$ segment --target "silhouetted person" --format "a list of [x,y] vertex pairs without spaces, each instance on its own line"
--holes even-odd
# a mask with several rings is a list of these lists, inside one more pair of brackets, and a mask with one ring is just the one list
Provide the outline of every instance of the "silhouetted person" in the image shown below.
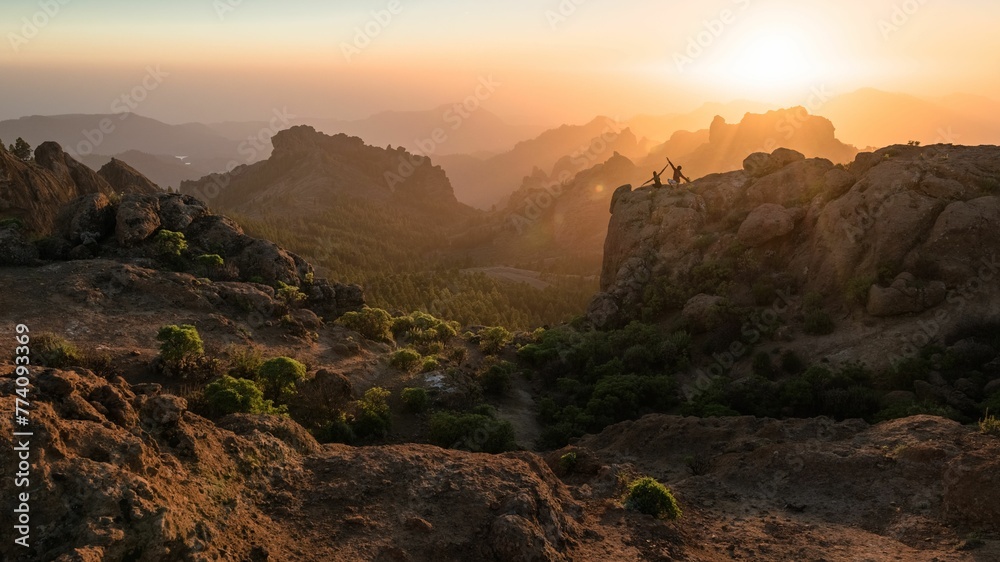
[[683,166],[675,166],[668,157],[668,165],[672,168],[674,172],[672,181],[676,184],[680,184],[682,179],[689,184],[692,181],[682,173]]
[[662,173],[666,170],[667,166],[663,166],[665,167],[659,172],[653,171],[653,178],[645,183],[641,187],[647,185],[651,182],[653,183],[655,188],[662,188],[663,186],[661,179]]

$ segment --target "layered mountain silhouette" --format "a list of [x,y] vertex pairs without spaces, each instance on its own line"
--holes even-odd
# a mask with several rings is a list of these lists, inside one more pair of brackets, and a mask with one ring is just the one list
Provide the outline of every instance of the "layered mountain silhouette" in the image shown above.
[[615,152],[631,157],[639,157],[649,149],[647,141],[640,139],[621,123],[610,117],[598,117],[584,125],[567,125],[547,131],[535,138],[520,142],[507,152],[485,159],[464,155],[443,156],[435,159],[447,172],[454,185],[458,198],[468,204],[481,208],[488,208],[495,204],[500,204],[537,168],[549,175],[557,165],[568,174],[562,174],[564,179],[604,161]]
[[296,126],[280,132],[271,139],[275,149],[268,159],[259,163],[241,166],[228,173],[211,175],[196,181],[183,182],[179,191],[204,198],[214,206],[253,215],[265,214],[310,217],[331,210],[340,198],[345,197],[381,202],[407,209],[440,212],[446,214],[468,212],[467,208],[457,202],[451,185],[443,170],[428,159],[411,153],[402,148],[389,149],[366,145],[362,139],[341,134],[331,136],[323,134],[308,126]]

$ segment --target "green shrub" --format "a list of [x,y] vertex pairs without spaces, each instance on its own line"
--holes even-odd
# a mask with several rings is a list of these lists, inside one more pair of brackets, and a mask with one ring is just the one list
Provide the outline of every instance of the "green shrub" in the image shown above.
[[259,367],[257,380],[265,394],[268,398],[277,402],[285,402],[296,394],[296,383],[306,377],[306,367],[302,363],[287,357],[277,357],[266,361]]
[[517,449],[513,426],[508,422],[485,414],[448,412],[432,413],[429,424],[430,441],[434,444],[441,447],[496,454]]
[[651,477],[643,477],[635,480],[629,484],[625,499],[625,507],[630,510],[653,516],[660,519],[677,519],[682,516],[682,512],[676,500],[670,491],[660,483]]
[[767,378],[772,378],[775,374],[775,369],[770,354],[761,350],[755,354],[752,361],[752,368],[755,375]]
[[234,346],[228,349],[229,363],[228,373],[235,378],[241,378],[255,380],[264,361],[263,353],[259,348],[252,346]]
[[307,299],[307,297],[297,286],[289,285],[279,281],[276,293],[276,298],[290,308],[295,308]]
[[414,413],[422,413],[426,411],[429,405],[429,396],[425,388],[404,388],[401,392],[401,399],[407,411]]
[[356,439],[356,435],[351,425],[347,419],[345,413],[340,413],[333,419],[329,420],[313,433],[316,439],[322,443],[335,443],[352,444]]
[[207,277],[213,272],[218,270],[223,267],[225,263],[223,258],[217,254],[203,254],[195,257],[195,262],[201,267],[203,275]]
[[30,352],[30,362],[35,365],[59,369],[75,366],[83,366],[84,357],[72,343],[52,333],[41,333],[31,339]]
[[875,282],[875,278],[871,276],[862,276],[851,279],[848,284],[846,289],[848,301],[861,306],[866,306],[870,289]]
[[339,319],[339,323],[371,340],[389,343],[393,342],[391,333],[392,319],[390,314],[383,309],[365,307],[360,311],[346,313]]
[[463,363],[467,359],[468,355],[468,349],[465,347],[454,347],[448,351],[448,355],[447,356],[449,360],[459,364]]
[[805,333],[812,335],[827,335],[833,333],[835,329],[835,325],[831,317],[826,311],[820,310],[814,310],[807,313],[805,317],[804,329]]
[[513,374],[517,368],[515,364],[505,361],[490,363],[479,376],[479,381],[485,393],[493,395],[504,395],[511,389],[513,381]]
[[445,321],[426,313],[417,311],[405,316],[395,318],[392,322],[392,332],[397,335],[405,336],[415,343],[420,344],[428,344],[432,342],[444,343],[457,335],[458,323]]
[[270,400],[265,400],[261,389],[252,381],[245,379],[237,379],[226,375],[221,378],[207,385],[204,391],[204,396],[210,408],[219,415],[226,415],[236,413],[265,414],[284,414],[284,408],[275,408]]
[[421,365],[421,371],[425,373],[431,372],[440,369],[440,363],[436,357],[425,357]]
[[489,355],[493,355],[500,352],[513,341],[513,336],[508,330],[502,327],[489,327],[481,330],[478,335],[480,348],[482,352]]
[[992,415],[991,416],[987,410],[985,417],[979,421],[978,425],[981,433],[996,437],[1000,437],[1000,419],[999,419]]
[[773,304],[777,297],[777,290],[774,282],[768,279],[761,279],[753,283],[751,291],[756,305],[761,306],[768,306]]
[[571,474],[575,471],[578,461],[578,456],[576,452],[572,451],[562,455],[559,460],[559,464],[560,474],[565,475]]
[[191,325],[168,325],[159,329],[156,339],[161,342],[160,349],[160,354],[163,360],[170,362],[180,362],[187,358],[198,357],[204,354],[203,343],[195,327]]
[[390,356],[389,363],[392,367],[405,372],[412,372],[423,359],[419,352],[412,348],[405,348],[395,352]]
[[187,242],[183,233],[166,230],[160,230],[155,237],[154,241],[156,248],[158,254],[168,258],[178,258],[187,250],[188,246]]
[[781,356],[781,367],[783,371],[789,374],[798,374],[802,372],[806,369],[806,365],[796,352],[792,350],[785,350]]
[[380,387],[374,387],[365,392],[361,399],[356,402],[358,412],[353,426],[354,432],[361,438],[385,438],[391,429],[391,412],[388,402],[390,391]]

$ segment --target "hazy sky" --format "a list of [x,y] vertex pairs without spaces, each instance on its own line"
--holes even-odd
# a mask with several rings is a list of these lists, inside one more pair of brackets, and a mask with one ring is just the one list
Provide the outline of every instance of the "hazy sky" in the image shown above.
[[358,118],[386,109],[426,109],[475,95],[481,78],[493,77],[495,92],[479,91],[487,107],[503,115],[557,121],[582,121],[598,113],[624,116],[691,110],[702,102],[749,98],[779,104],[803,104],[814,87],[841,94],[865,86],[926,96],[962,91],[1000,98],[1000,3],[993,0],[722,0],[679,1],[595,0],[518,0],[463,2],[436,0],[356,1],[280,0],[11,0],[0,3],[0,23],[5,41],[0,47],[0,119],[36,114],[110,112],[121,96],[135,91],[134,111],[170,122],[268,119],[274,109],[283,108],[298,116]]

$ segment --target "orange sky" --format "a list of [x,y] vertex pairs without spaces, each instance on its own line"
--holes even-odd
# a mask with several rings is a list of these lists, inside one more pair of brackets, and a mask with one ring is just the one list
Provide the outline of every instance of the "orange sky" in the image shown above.
[[4,94],[0,119],[32,114],[107,112],[115,99],[138,86],[151,66],[169,75],[136,111],[170,122],[260,119],[281,106],[300,116],[356,118],[387,109],[425,109],[472,95],[480,77],[491,76],[501,85],[485,106],[503,115],[555,122],[585,120],[598,113],[623,115],[684,111],[706,102],[747,98],[782,105],[805,104],[811,90],[821,86],[834,94],[870,87],[929,96],[966,92],[997,98],[1000,91],[1000,41],[994,27],[1000,19],[1000,2],[981,0],[946,2],[931,0],[717,0],[701,1],[513,0],[470,4],[436,0],[324,2],[316,0],[191,0],[153,1],[97,0],[67,3],[49,16],[34,2],[5,2],[0,7],[5,43],[0,49]]

